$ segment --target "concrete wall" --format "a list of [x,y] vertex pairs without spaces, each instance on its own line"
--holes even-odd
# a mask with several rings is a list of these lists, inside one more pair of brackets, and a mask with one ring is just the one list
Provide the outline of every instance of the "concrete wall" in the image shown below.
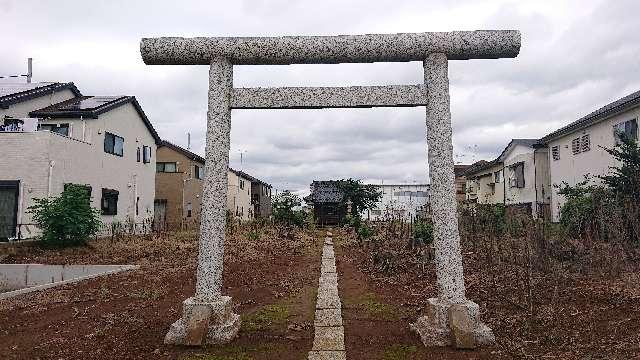
[[[92,186],[92,206],[100,210],[102,187],[119,191],[117,215],[113,216],[102,215],[103,222],[108,224],[114,221],[126,222],[130,219],[138,223],[153,217],[153,203],[155,192],[155,160],[156,150],[155,141],[132,105],[127,104],[101,115],[98,119],[85,119],[85,141],[77,140],[82,138],[82,119],[60,119],[46,123],[70,123],[74,129],[73,137],[68,137],[44,131],[19,133],[0,133],[0,153],[5,154],[0,166],[0,180],[20,180],[20,200],[18,216],[19,223],[28,224],[32,223],[31,216],[25,210],[33,204],[33,198],[59,195],[63,190],[65,183],[85,184]],[[104,152],[104,136],[106,130],[124,138],[124,149],[122,157],[110,154]],[[151,163],[136,162],[136,149],[144,145],[151,147]],[[32,227],[27,226],[28,230],[22,237],[31,237],[37,234]],[[138,214],[136,215],[135,206],[138,196]]]
[[29,117],[29,112],[49,106],[53,104],[67,100],[75,97],[74,93],[69,89],[65,89],[51,94],[35,98],[22,102],[16,104],[10,105],[8,109],[0,109],[0,119],[4,118],[5,115],[18,118],[25,118]]
[[[618,114],[598,123],[548,142],[549,154],[551,193],[551,212],[553,221],[559,221],[560,211],[566,200],[563,196],[559,195],[555,186],[565,182],[570,185],[574,185],[584,180],[588,173],[592,178],[592,183],[600,182],[593,176],[606,174],[610,171],[609,167],[619,165],[613,157],[599,147],[612,148],[616,145],[613,130],[613,126],[622,122],[633,119],[640,119],[640,107],[636,107],[623,113]],[[589,133],[591,145],[589,151],[573,155],[570,142],[575,138]],[[554,161],[552,157],[551,148],[556,145],[560,148],[560,159]]]

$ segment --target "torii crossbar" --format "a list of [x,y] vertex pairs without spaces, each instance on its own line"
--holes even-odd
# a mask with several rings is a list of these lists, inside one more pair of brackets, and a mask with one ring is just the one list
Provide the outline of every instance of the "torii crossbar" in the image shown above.
[[[493,332],[480,320],[478,305],[466,298],[455,195],[448,69],[448,60],[515,58],[520,50],[520,32],[515,30],[470,31],[326,36],[249,37],[143,38],[140,47],[143,60],[147,65],[210,65],[206,145],[205,182],[203,192],[196,289],[195,295],[183,301],[183,316],[172,325],[165,339],[165,343],[196,345],[228,342],[237,335],[240,324],[239,316],[231,312],[231,298],[221,293],[223,266],[228,158],[232,109],[288,109],[426,106],[426,127],[433,224],[438,296],[427,300],[427,313],[409,326],[420,335],[424,345],[470,347],[494,342]],[[233,88],[233,65],[334,64],[339,63],[403,62],[423,61],[425,84],[392,86],[241,88]]]

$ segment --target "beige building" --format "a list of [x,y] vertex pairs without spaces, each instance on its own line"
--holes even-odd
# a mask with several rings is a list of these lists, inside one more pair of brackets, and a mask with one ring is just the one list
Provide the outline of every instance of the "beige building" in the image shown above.
[[[171,228],[188,227],[197,225],[200,219],[204,174],[205,159],[189,150],[163,140],[158,147],[156,169],[155,221],[159,225]],[[253,219],[256,215],[256,209],[261,209],[252,193],[258,191],[262,193],[268,191],[269,197],[271,186],[260,181],[245,173],[229,168],[228,176],[227,209],[233,218],[244,221]],[[266,206],[264,200],[262,205]]]
[[204,167],[205,159],[189,150],[163,140],[157,149],[156,176],[156,191],[154,205],[154,218],[157,225],[163,227],[167,227],[171,229],[194,226],[199,223],[200,218],[204,173]]
[[86,185],[91,193],[91,204],[102,212],[102,221],[106,224],[116,222],[141,224],[153,217],[153,202],[155,190],[155,161],[156,145],[159,138],[134,96],[82,96],[72,83],[65,84],[35,83],[31,84],[2,84],[0,98],[1,113],[0,148],[4,160],[0,162],[0,238],[28,238],[38,234],[27,208],[35,203],[32,199],[59,195],[67,183]]
[[251,178],[242,172],[229,168],[228,179],[227,208],[234,218],[245,221],[253,219],[255,216],[251,198],[252,184]]
[[467,200],[483,204],[494,204],[501,203],[513,209],[517,208],[529,213],[535,218],[539,216],[548,216],[548,206],[551,198],[548,153],[548,149],[536,139],[513,139],[496,159],[489,162],[481,162],[475,164],[463,173],[467,179]]
[[[574,185],[585,180],[585,176],[589,175],[592,182],[597,184],[598,180],[595,176],[607,174],[612,166],[617,166],[616,160],[602,148],[612,148],[619,143],[621,134],[634,139],[638,139],[638,119],[640,115],[640,90],[611,103],[589,114],[546,136],[542,140],[549,147],[550,179],[552,186],[558,186],[564,183]],[[554,188],[551,195],[551,212],[553,221],[559,221],[560,211],[565,202],[565,198],[557,193],[558,189]]]

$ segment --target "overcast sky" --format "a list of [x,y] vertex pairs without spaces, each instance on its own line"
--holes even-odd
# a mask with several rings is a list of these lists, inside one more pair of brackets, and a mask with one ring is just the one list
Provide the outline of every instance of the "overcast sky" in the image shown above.
[[[192,134],[192,151],[203,155],[206,124],[207,66],[145,66],[139,54],[139,38],[155,36],[246,36],[319,35],[497,29],[519,29],[522,33],[522,49],[517,59],[450,61],[452,119],[454,131],[454,156],[457,164],[495,158],[511,138],[538,138],[614,100],[640,88],[640,1],[429,1],[425,0],[307,1],[264,0],[248,1],[70,1],[0,0],[0,31],[3,49],[0,53],[0,76],[26,72],[26,58],[34,57],[34,81],[73,81],[84,95],[135,95],[162,138],[186,147],[188,131]],[[372,182],[428,183],[424,108],[397,108],[321,110],[233,110],[230,164],[270,183],[279,189],[305,190],[312,180],[354,178]],[[271,66],[235,66],[234,85],[238,87],[259,86],[332,86],[422,83],[423,77],[421,62],[401,63]],[[239,152],[243,151],[245,160],[241,166]]]

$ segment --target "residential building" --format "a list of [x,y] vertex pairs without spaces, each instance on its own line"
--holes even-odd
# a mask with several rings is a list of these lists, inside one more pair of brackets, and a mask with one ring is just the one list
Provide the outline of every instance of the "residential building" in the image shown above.
[[472,165],[455,164],[454,167],[455,182],[456,194],[456,200],[459,202],[466,200],[466,178],[464,175],[464,171]]
[[313,211],[315,222],[320,225],[336,225],[341,223],[344,219],[346,215],[346,208],[340,205],[343,199],[343,193],[338,187],[338,181],[330,180],[326,181],[313,181],[310,187],[311,194],[303,199],[305,202],[313,207]]
[[430,184],[383,184],[381,185],[375,185],[382,195],[380,199],[373,209],[365,211],[362,215],[365,218],[373,221],[394,219],[408,221],[413,221],[417,218],[421,218],[430,217]]
[[228,179],[227,208],[234,218],[244,221],[250,220],[254,218],[254,208],[252,205],[251,197],[252,191],[252,178],[243,172],[229,168]]
[[534,218],[548,216],[548,207],[551,199],[548,153],[548,149],[536,139],[513,139],[496,159],[488,162],[480,162],[475,164],[462,173],[467,179],[467,200],[483,204],[492,204],[501,203],[505,205],[511,210],[518,210],[531,214]]
[[86,185],[91,194],[91,205],[100,210],[103,223],[122,222],[141,223],[153,217],[153,201],[155,190],[155,160],[156,144],[161,141],[134,96],[82,96],[72,83],[37,84],[3,84],[0,100],[4,125],[0,134],[0,151],[3,155],[0,168],[0,238],[28,238],[39,234],[27,209],[34,204],[34,199],[59,195],[67,184]]
[[551,195],[551,212],[553,221],[559,221],[560,211],[566,200],[563,196],[558,194],[558,186],[564,183],[574,185],[585,180],[585,176],[589,176],[593,184],[599,182],[597,176],[609,173],[610,167],[619,165],[615,159],[603,149],[612,148],[619,144],[622,136],[638,140],[638,119],[640,115],[640,90],[626,96],[604,106],[577,120],[545,136],[541,140],[549,147],[550,182],[554,188]]
[[251,183],[251,204],[253,207],[252,213],[254,218],[269,218],[272,213],[272,187],[271,185],[248,174],[241,171],[239,172],[243,179],[248,179]]
[[158,227],[174,229],[197,225],[200,219],[205,159],[187,149],[164,140],[158,145],[156,167],[156,189],[154,205],[154,219]]

